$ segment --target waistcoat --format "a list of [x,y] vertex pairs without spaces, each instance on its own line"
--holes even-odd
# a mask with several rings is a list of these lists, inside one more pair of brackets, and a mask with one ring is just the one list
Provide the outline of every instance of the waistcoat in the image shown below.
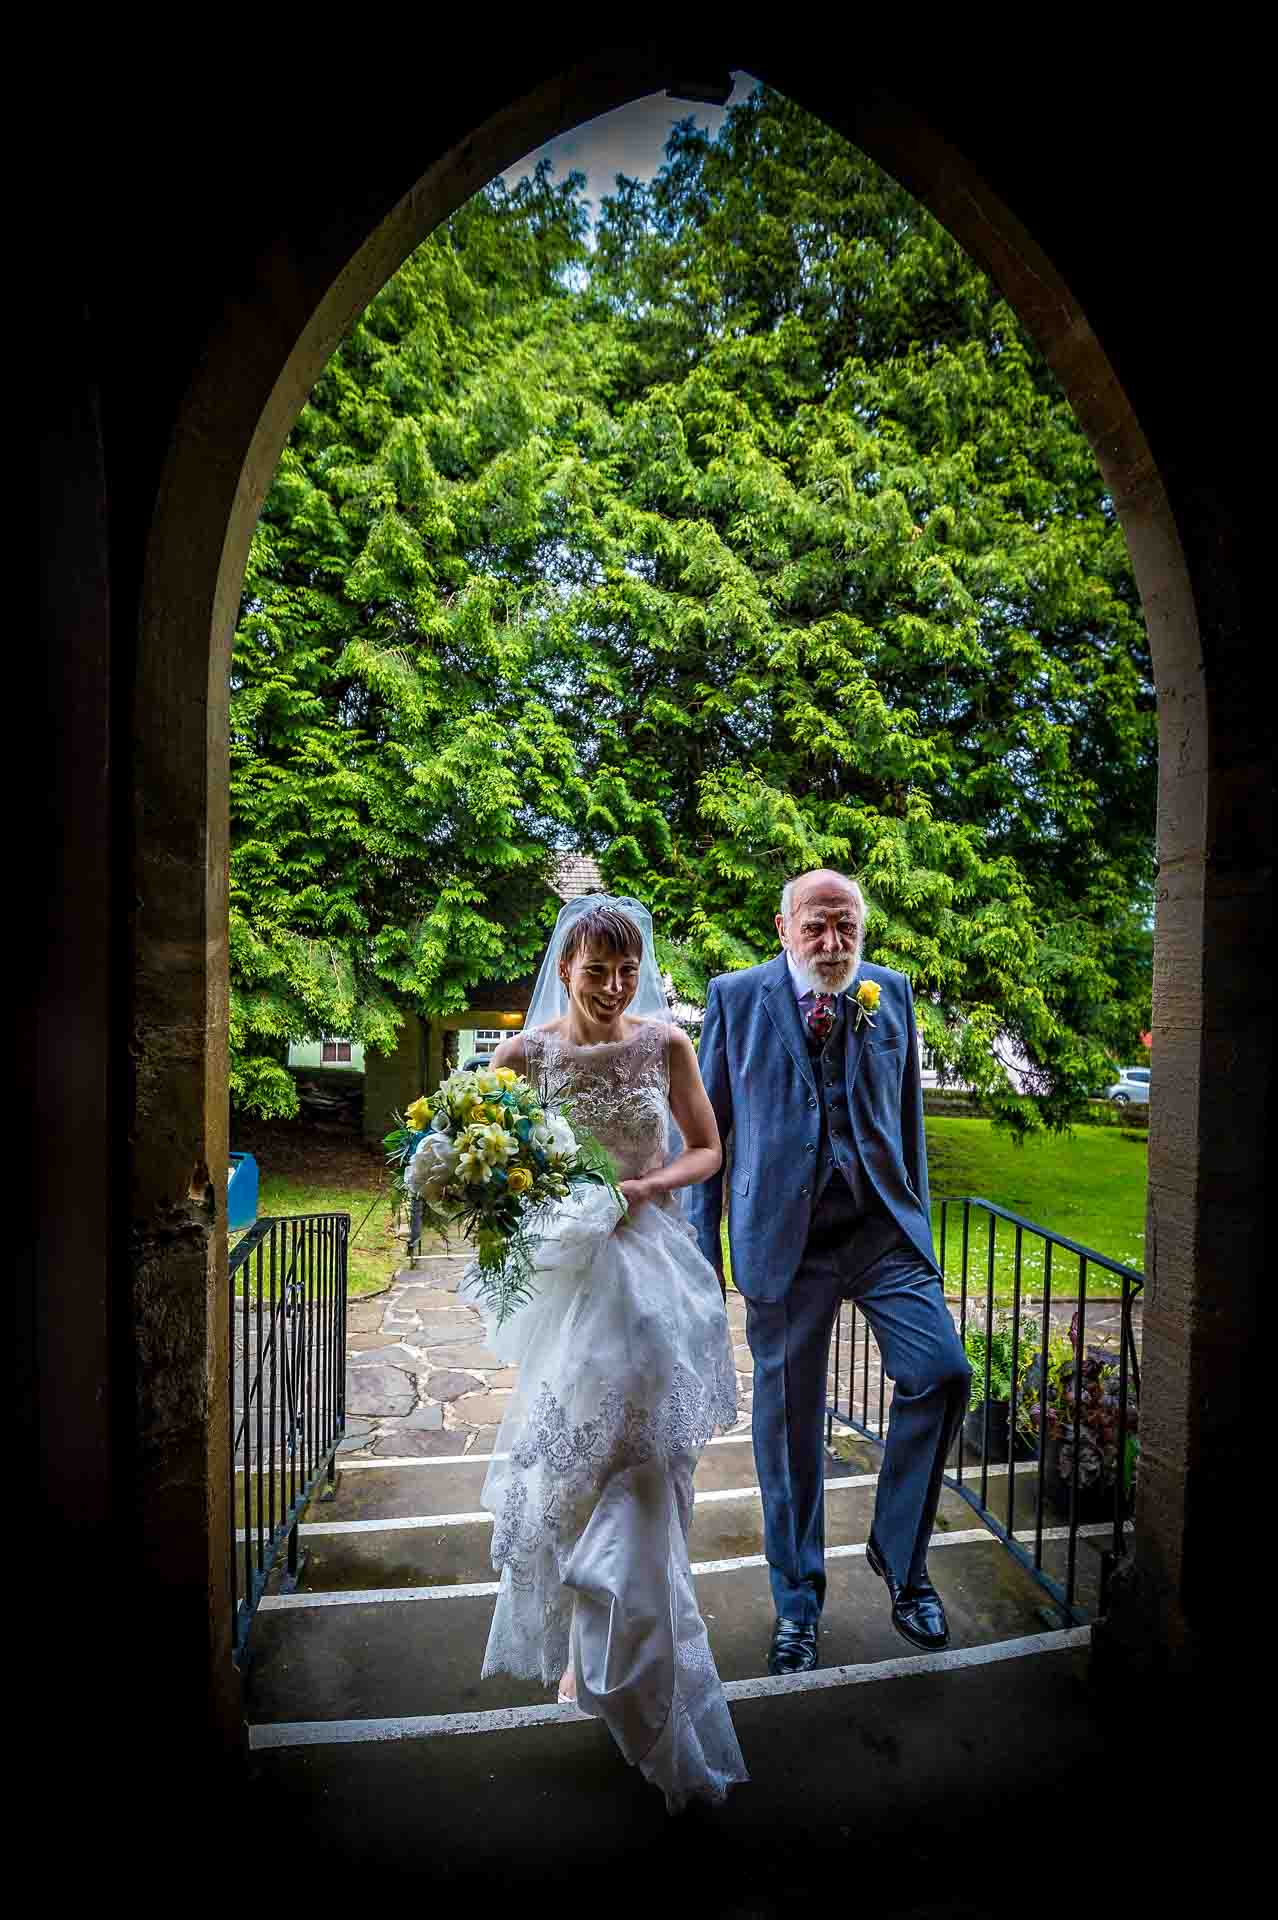
[[813,1202],[819,1205],[833,1176],[838,1173],[848,1188],[856,1214],[877,1210],[875,1192],[865,1177],[851,1127],[846,1072],[846,1048],[847,996],[838,996],[834,1024],[823,1045],[808,1037],[807,1042],[820,1104],[820,1134]]

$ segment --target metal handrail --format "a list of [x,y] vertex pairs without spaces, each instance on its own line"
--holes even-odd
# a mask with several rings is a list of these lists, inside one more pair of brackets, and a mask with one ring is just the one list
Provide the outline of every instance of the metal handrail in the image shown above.
[[[1087,1310],[1103,1297],[1087,1295],[1088,1271],[1098,1268],[1121,1280],[1120,1336],[1113,1362],[1118,1369],[1111,1511],[1100,1532],[1110,1535],[1102,1554],[1096,1613],[1104,1613],[1112,1571],[1127,1550],[1134,1475],[1128,1444],[1137,1434],[1140,1379],[1133,1310],[1145,1281],[1138,1271],[978,1195],[941,1198],[940,1265],[944,1280],[953,1237],[949,1231],[951,1209],[961,1209],[958,1331],[962,1340],[983,1307],[984,1361],[979,1493],[964,1481],[965,1422],[958,1428],[955,1473],[944,1473],[943,1484],[961,1497],[981,1521],[1048,1594],[1068,1623],[1081,1624],[1091,1617],[1079,1594],[1078,1540],[1099,1530],[1084,1523],[1081,1473],[1085,1374],[1101,1349],[1086,1347]],[[1049,1409],[1047,1354],[1051,1330],[1054,1253],[1078,1259],[1077,1307],[1068,1334],[1074,1353],[1064,1397],[1070,1457],[1065,1527],[1049,1529],[1043,1524],[1052,1486],[1061,1495],[1059,1476],[1049,1473],[1049,1440],[1055,1416]],[[873,1337],[867,1321],[862,1342],[859,1419],[856,1411],[857,1322],[865,1319],[853,1302],[845,1302],[835,1323],[833,1397],[827,1399],[827,1441],[836,1421],[882,1449],[886,1436],[886,1385],[879,1359],[877,1409],[871,1426],[870,1348]],[[1012,1230],[1011,1385],[1007,1416],[1006,1524],[990,1509],[992,1342],[996,1309],[996,1242],[999,1222]],[[1025,1241],[1027,1234],[1041,1242],[1043,1296],[1039,1308],[1036,1345],[1031,1348],[1022,1313]],[[1036,1455],[1020,1462],[1021,1484],[1034,1473],[1032,1527],[1017,1526],[1017,1450],[1028,1431],[1036,1437]],[[973,1210],[987,1220],[984,1286],[971,1286]],[[1063,1579],[1048,1571],[1043,1547],[1063,1544]],[[1037,1409],[1022,1404],[1023,1381],[1030,1385],[1037,1358]],[[840,1404],[845,1340],[849,1357],[846,1408]],[[1018,1535],[1032,1535],[1032,1549]]]
[[[323,1476],[335,1483],[337,1447],[345,1431],[346,1312],[350,1215],[322,1213],[260,1218],[230,1253],[230,1493],[236,1534],[230,1569],[234,1660],[242,1665],[256,1608],[283,1549],[287,1553],[286,1590],[296,1584],[300,1569],[298,1520]],[[243,1392],[242,1408],[235,1405],[237,1355]]]

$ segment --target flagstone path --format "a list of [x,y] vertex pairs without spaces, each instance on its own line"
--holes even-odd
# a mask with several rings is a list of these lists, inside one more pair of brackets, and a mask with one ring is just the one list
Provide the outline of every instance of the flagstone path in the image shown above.
[[[338,1450],[344,1459],[489,1454],[517,1374],[486,1347],[483,1322],[477,1309],[455,1297],[466,1263],[465,1258],[426,1254],[397,1274],[386,1293],[353,1302],[347,1310],[347,1432]],[[738,1372],[739,1428],[749,1426],[752,1364],[744,1334],[745,1302],[734,1292],[727,1303]]]

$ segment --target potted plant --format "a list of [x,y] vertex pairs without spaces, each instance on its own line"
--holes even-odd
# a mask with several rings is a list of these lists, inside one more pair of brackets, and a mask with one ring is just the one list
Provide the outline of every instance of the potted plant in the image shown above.
[[[1009,1457],[1010,1402],[1013,1373],[1013,1323],[1011,1314],[995,1315],[987,1342],[984,1326],[967,1326],[962,1340],[972,1371],[969,1405],[963,1424],[963,1445],[977,1456],[1004,1463]],[[1028,1447],[1019,1431],[1013,1436],[1016,1458],[1028,1457]],[[986,1392],[987,1355],[989,1371],[989,1396]]]
[[1035,1346],[1021,1362],[1017,1425],[1036,1458],[1045,1425],[1044,1492],[1049,1502],[1062,1514],[1070,1515],[1075,1455],[1075,1423],[1078,1418],[1077,1460],[1078,1494],[1077,1520],[1106,1520],[1113,1514],[1116,1482],[1122,1481],[1124,1512],[1131,1511],[1139,1452],[1138,1409],[1134,1393],[1129,1390],[1122,1458],[1119,1453],[1119,1354],[1103,1342],[1080,1351],[1077,1313],[1071,1322],[1069,1334],[1050,1336],[1045,1350]]

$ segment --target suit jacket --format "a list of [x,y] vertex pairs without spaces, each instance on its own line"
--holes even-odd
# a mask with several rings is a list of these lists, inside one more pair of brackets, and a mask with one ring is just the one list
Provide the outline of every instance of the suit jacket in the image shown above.
[[[816,1079],[784,952],[766,964],[715,978],[710,984],[699,1050],[700,1071],[718,1122],[726,1160],[718,1176],[688,1190],[688,1215],[705,1258],[721,1268],[720,1232],[725,1183],[729,1193],[729,1238],[734,1282],[744,1296],[764,1303],[781,1299],[799,1268],[811,1225],[821,1121]],[[881,995],[873,1026],[857,1023],[849,1000],[844,1058],[849,1117],[865,1178],[898,1226],[928,1264],[938,1270],[931,1231],[919,1056],[911,988],[905,975],[863,962],[849,990],[865,980],[879,983]]]

